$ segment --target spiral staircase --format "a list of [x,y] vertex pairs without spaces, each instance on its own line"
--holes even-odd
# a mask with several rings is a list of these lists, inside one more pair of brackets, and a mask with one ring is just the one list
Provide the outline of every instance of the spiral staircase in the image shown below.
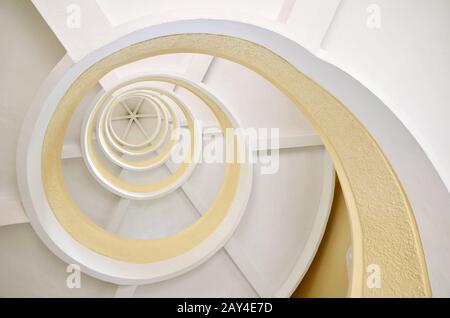
[[[1,131],[3,137],[0,200],[0,254],[3,261],[0,273],[0,297],[353,297],[450,296],[449,258],[446,247],[450,247],[450,200],[447,188],[446,150],[434,151],[446,141],[427,141],[446,124],[437,121],[449,111],[439,105],[431,110],[435,127],[422,134],[427,124],[405,114],[407,101],[402,101],[401,91],[411,83],[396,84],[396,93],[387,90],[359,56],[352,70],[348,51],[335,43],[347,29],[342,23],[353,8],[366,8],[367,4],[344,1],[194,1],[189,5],[180,1],[148,1],[121,2],[105,1],[5,1],[1,3],[2,36],[2,72]],[[389,29],[392,5],[382,0]],[[79,286],[70,286],[68,281],[80,270]],[[433,94],[449,94],[434,84]],[[381,281],[371,284],[374,272]],[[420,94],[410,91],[412,101]]]

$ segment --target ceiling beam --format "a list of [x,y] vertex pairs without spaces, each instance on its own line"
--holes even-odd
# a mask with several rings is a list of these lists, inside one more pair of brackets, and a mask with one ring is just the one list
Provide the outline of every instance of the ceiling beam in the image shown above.
[[116,207],[112,212],[110,217],[105,227],[106,230],[112,233],[117,233],[124,218],[130,204],[130,200],[125,198],[120,198],[118,203]]
[[297,148],[311,147],[318,146],[323,146],[323,143],[319,135],[315,134],[307,134],[305,135],[299,135],[283,136],[279,137],[278,144],[273,142],[272,139],[262,139],[258,140],[257,151],[270,150],[280,149]]
[[114,298],[132,298],[134,295],[138,286],[136,285],[118,285],[115,293]]
[[296,0],[284,0],[277,17],[276,21],[284,24],[288,21],[289,17],[291,14],[293,7],[295,6]]
[[[272,289],[271,287],[267,282],[262,275],[259,274],[257,269],[247,255],[241,248],[239,243],[231,237],[224,246],[224,250],[231,260],[241,272],[251,286],[260,297],[269,297],[273,296]],[[203,212],[207,210],[208,205],[202,200],[202,196],[197,191],[195,187],[191,185],[189,181],[186,181],[181,188],[186,196],[192,204],[199,215],[201,216]],[[172,173],[178,168],[169,161],[165,163],[166,168]]]
[[289,20],[286,21],[286,25],[293,31],[293,36],[296,41],[313,53],[316,54],[321,51],[322,44],[328,32],[331,28],[336,13],[339,9],[341,0],[316,0],[312,1],[296,1],[291,9]]
[[[192,54],[188,65],[185,70],[184,75],[192,81],[202,83],[204,80],[214,60],[214,56],[199,54]],[[174,85],[173,90],[175,92],[177,88],[177,85]]]
[[199,82],[199,83],[203,82],[208,72],[210,67],[214,60],[214,56],[199,54],[192,54],[190,62],[185,72],[186,77],[195,82]]
[[16,224],[29,223],[28,218],[23,208],[20,200],[16,200],[12,199],[13,200],[0,200],[0,226],[3,226]]
[[97,1],[87,0],[60,0],[56,1],[40,0],[32,0],[32,2],[58,39],[74,62],[78,61],[83,57],[111,40],[110,36],[112,27],[111,24],[97,3]]
[[77,142],[65,142],[63,146],[61,158],[64,159],[82,158],[82,154],[80,146]]

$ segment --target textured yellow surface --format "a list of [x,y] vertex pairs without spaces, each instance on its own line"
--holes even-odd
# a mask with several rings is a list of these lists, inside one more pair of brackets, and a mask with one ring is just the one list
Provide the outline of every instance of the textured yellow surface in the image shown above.
[[[68,196],[62,177],[60,159],[64,132],[73,111],[84,94],[108,71],[123,64],[160,54],[188,52],[209,54],[229,59],[246,66],[268,79],[295,103],[317,130],[334,162],[347,204],[351,223],[353,251],[353,269],[350,295],[358,297],[401,296],[422,297],[431,295],[421,243],[411,208],[404,192],[393,170],[379,147],[361,123],[334,97],[282,58],[269,50],[248,41],[227,36],[204,34],[182,34],[148,40],[125,48],[105,58],[86,71],[72,86],[60,102],[52,118],[45,137],[42,154],[43,182],[50,205],[58,219],[70,233],[74,231],[82,233],[83,242],[114,256],[120,250],[120,259],[144,261],[147,257],[141,257],[140,252],[153,260],[152,253],[160,252],[167,256],[175,255],[193,246],[191,242],[198,242],[207,236],[187,228],[189,243],[178,241],[182,246],[170,245],[170,251],[158,251],[158,242],[153,242],[151,254],[145,247],[145,241],[132,242],[139,247],[132,252],[125,250],[130,241],[99,230],[93,231],[94,224],[87,219]],[[372,263],[381,267],[381,288],[368,288],[366,284],[367,275],[366,269]],[[221,189],[221,200],[215,202],[211,209],[227,210],[229,201],[233,194],[233,185],[225,183]],[[222,218],[218,217],[207,220],[203,217],[194,227],[200,223],[211,231]],[[111,238],[105,246],[100,239],[106,236]],[[86,218],[85,222],[77,223],[75,219]],[[237,179],[238,170],[230,180]]]
[[336,183],[333,202],[326,230],[321,242],[320,246],[315,256],[314,260],[292,297],[311,298],[338,297],[347,297],[349,286],[349,274],[347,268],[347,252],[351,245],[351,235],[347,209],[339,182]]

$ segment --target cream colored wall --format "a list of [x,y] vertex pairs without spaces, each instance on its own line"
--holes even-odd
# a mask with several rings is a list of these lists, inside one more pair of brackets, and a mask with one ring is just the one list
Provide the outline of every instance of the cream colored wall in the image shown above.
[[50,251],[41,241],[37,236],[29,224],[23,224],[19,225],[5,226],[0,228],[0,258],[2,262],[0,273],[0,297],[113,297],[116,290],[116,285],[111,284],[98,280],[86,275],[81,274],[81,288],[67,288],[66,282],[69,274],[66,271],[67,265]]
[[[2,139],[0,146],[0,199],[18,199],[15,164],[17,141],[23,118],[39,86],[54,66],[64,56],[65,51],[40,15],[29,0],[1,0],[0,5],[0,135]],[[0,297],[91,297],[114,296],[115,286],[83,275],[81,289],[70,289],[66,287],[66,264],[50,252],[37,236],[29,224],[0,226],[0,258],[2,262],[0,273]]]
[[26,112],[39,86],[54,66],[64,55],[65,51],[31,2],[23,0],[1,0],[0,5],[0,135],[2,139],[0,146],[0,199],[18,199],[16,180],[16,171],[15,166],[17,141],[22,122]]
[[348,251],[351,246],[351,235],[347,208],[339,182],[337,180],[331,213],[323,239],[314,260],[302,281],[291,297],[297,298],[343,297],[348,296],[349,280],[350,275],[346,257]]

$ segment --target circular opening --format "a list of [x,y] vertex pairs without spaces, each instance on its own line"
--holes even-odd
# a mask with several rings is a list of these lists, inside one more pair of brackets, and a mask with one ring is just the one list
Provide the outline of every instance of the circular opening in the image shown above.
[[155,139],[160,127],[161,119],[157,107],[145,97],[133,96],[123,98],[112,104],[108,110],[108,127],[117,141],[123,145],[134,148],[139,148],[149,144]]

